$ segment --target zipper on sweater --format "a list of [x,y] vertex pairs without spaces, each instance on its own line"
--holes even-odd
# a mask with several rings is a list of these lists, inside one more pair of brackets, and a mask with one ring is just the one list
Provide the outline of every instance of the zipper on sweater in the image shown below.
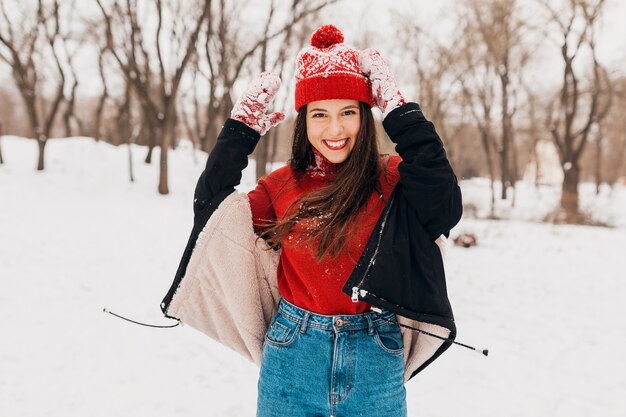
[[360,288],[363,284],[370,269],[375,263],[379,248],[382,237],[383,232],[387,222],[387,218],[395,197],[392,193],[391,199],[387,208],[384,214],[382,223],[379,231],[377,243],[374,252],[362,277],[355,287],[353,285],[351,300],[355,303],[359,301],[359,294],[361,298],[365,297],[368,293],[368,291]]

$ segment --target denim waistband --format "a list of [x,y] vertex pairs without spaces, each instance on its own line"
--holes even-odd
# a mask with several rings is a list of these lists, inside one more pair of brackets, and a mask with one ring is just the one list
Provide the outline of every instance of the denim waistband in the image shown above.
[[301,325],[301,332],[305,332],[308,326],[323,330],[340,332],[338,331],[344,331],[368,329],[370,331],[374,328],[391,322],[396,323],[395,313],[384,309],[380,313],[372,311],[354,315],[325,315],[314,313],[290,303],[281,297],[278,307],[278,312],[284,316]]

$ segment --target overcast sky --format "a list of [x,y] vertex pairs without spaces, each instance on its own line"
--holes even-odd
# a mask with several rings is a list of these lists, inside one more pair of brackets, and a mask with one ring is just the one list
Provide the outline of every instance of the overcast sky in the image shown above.
[[[401,51],[403,47],[394,37],[395,28],[392,16],[396,13],[412,17],[417,25],[444,44],[449,44],[452,40],[456,19],[454,18],[458,1],[452,0],[397,0],[393,2],[384,2],[377,0],[343,0],[325,10],[323,15],[327,22],[335,24],[344,32],[347,44],[365,31],[372,31],[379,35],[372,38],[370,46],[394,56],[392,69],[398,72],[412,70],[403,65]],[[626,19],[626,0],[607,0],[599,28],[597,40],[597,52],[600,61],[612,71],[626,76],[626,31],[624,23]],[[540,45],[534,56],[534,61],[528,68],[528,72],[535,83],[540,86],[551,87],[561,83],[563,66],[559,46],[547,40]],[[400,80],[400,87],[409,90],[413,87],[408,84],[411,80]],[[523,0],[518,3],[526,7],[533,6],[534,2]],[[588,66],[589,60],[584,58],[584,52],[577,61]],[[529,9],[533,18],[537,18],[535,9]],[[556,8],[561,0],[550,0]]]
[[[353,14],[348,13],[337,20],[348,23],[346,30],[351,31],[366,25],[370,28],[384,34],[379,42],[392,44],[394,39],[389,39],[393,28],[393,23],[390,19],[390,11],[396,11],[406,14],[416,16],[416,23],[442,36],[451,32],[455,20],[449,17],[453,15],[457,0],[397,0],[393,2],[384,2],[377,0],[343,0],[326,12],[331,18],[335,10],[349,8],[358,3],[366,12],[358,17],[364,17],[368,20],[366,24],[360,19],[355,19]],[[607,64],[619,64],[626,68],[626,0],[606,0],[605,8],[599,33],[598,51],[600,59]],[[523,0],[519,4],[530,4],[529,0]],[[558,0],[549,0],[555,4],[559,4]]]
[[[375,35],[369,37],[371,44],[366,46],[377,48],[389,56],[393,70],[399,73],[403,70],[410,72],[411,68],[403,65],[402,46],[395,38],[396,29],[393,21],[394,12],[413,17],[415,23],[445,44],[451,42],[456,20],[454,16],[458,1],[450,0],[396,0],[392,2],[376,0],[342,0],[327,9],[322,13],[321,23],[333,23],[344,32],[346,43],[350,44],[367,32]],[[601,62],[613,70],[626,76],[626,30],[623,25],[626,20],[626,0],[607,0],[598,35],[598,54]],[[562,64],[557,46],[546,42],[538,53],[531,69],[536,75],[537,83],[544,85],[556,85],[562,79]],[[92,57],[80,60],[79,69],[82,93],[97,93],[100,89],[99,76]],[[258,33],[260,29],[259,17],[267,14],[267,1],[254,1],[246,4],[239,15],[243,26]],[[0,78],[8,79],[10,72],[6,65],[0,64]],[[401,86],[410,91],[410,79],[399,76]],[[526,6],[533,3],[525,0],[519,3]],[[88,2],[83,10],[91,10],[89,6],[92,2]],[[281,0],[287,6],[291,0]],[[84,51],[85,56],[91,56],[90,51]],[[558,4],[560,0],[549,0]],[[282,80],[289,83],[294,80]],[[281,11],[287,13],[286,7]]]

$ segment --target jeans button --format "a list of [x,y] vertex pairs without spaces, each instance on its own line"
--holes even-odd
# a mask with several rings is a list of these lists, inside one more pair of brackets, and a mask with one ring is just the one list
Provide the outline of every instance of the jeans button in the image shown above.
[[335,322],[335,324],[337,327],[341,327],[343,325],[343,321],[341,319],[337,319]]

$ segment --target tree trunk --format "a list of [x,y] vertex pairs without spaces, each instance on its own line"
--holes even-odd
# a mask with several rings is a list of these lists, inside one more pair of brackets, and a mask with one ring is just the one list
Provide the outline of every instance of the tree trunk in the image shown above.
[[595,191],[596,195],[599,195],[600,191],[600,186],[602,181],[602,177],[601,173],[602,169],[602,131],[600,125],[598,125],[598,133],[596,139],[596,145],[595,162],[594,160],[596,190]]
[[39,153],[38,158],[37,170],[40,171],[44,170],[44,156],[45,146],[47,142],[47,138],[43,137],[42,137],[35,139],[37,140]]
[[27,112],[30,125],[30,135],[38,142],[38,157],[37,170],[44,170],[44,157],[45,143],[47,139],[43,133],[38,121],[37,110],[36,104],[34,99],[34,95],[22,94],[22,95]]
[[501,82],[502,94],[502,136],[501,140],[502,146],[500,150],[501,166],[501,178],[502,182],[501,197],[503,200],[507,199],[507,191],[509,183],[509,163],[508,159],[509,155],[510,127],[510,122],[508,104],[508,78],[505,74],[500,77]]
[[93,134],[96,141],[98,141],[103,138],[102,125],[102,120],[105,102],[106,102],[107,97],[104,93],[100,98],[98,104],[95,117]]
[[72,112],[71,108],[71,104],[67,104],[67,109],[64,111],[63,116],[63,121],[65,132],[65,137],[72,137],[71,118]]
[[268,158],[270,165],[276,160],[276,155],[278,150],[279,134],[279,128],[277,127],[273,129],[272,128],[270,139],[271,137],[270,145],[271,143],[271,149]]
[[160,148],[160,172],[159,179],[158,192],[163,195],[167,195],[169,193],[168,182],[168,172],[167,157],[168,147],[163,145]]
[[268,157],[269,139],[269,135],[265,135],[259,142],[256,147],[255,153],[256,169],[256,179],[258,180],[266,174],[266,170]]
[[148,146],[148,151],[146,155],[146,157],[144,161],[147,164],[151,164],[152,159],[152,155],[154,147],[153,143],[150,143]]
[[155,129],[150,123],[145,121],[145,116],[144,119],[144,123],[147,123],[148,127],[148,151],[144,162],[147,164],[151,164],[152,160],[152,156],[153,150],[155,146],[156,140],[155,141],[156,130],[160,130],[159,128]]
[[164,132],[162,128],[162,122],[158,123],[153,122],[150,118],[149,111],[144,105],[142,108],[142,121],[144,129],[142,129],[144,134],[145,134],[147,128],[148,135],[147,139],[148,151],[144,162],[147,164],[151,164],[152,160],[152,156],[153,150],[157,144],[162,144],[162,136]]
[[[108,96],[108,89],[106,81],[104,65],[103,61],[106,50],[106,48],[101,48],[98,58],[98,62],[99,72],[101,80],[103,86],[103,90],[102,94],[99,99],[97,108],[95,116],[94,137],[97,142],[103,137],[102,126],[102,121],[105,104],[107,100]],[[128,89],[129,88],[127,83],[125,88]]]
[[580,168],[577,164],[572,164],[571,168],[564,170],[564,176],[562,188],[562,192],[560,204],[565,213],[567,223],[575,222],[579,215],[578,192],[578,186],[580,174]]
[[491,193],[490,218],[495,218],[495,187],[494,183],[495,179],[495,175],[491,152],[489,133],[489,128],[484,126],[481,130],[481,136],[483,148],[485,155],[489,174],[490,182]]
[[201,149],[209,154],[211,152],[217,141],[217,137],[219,133],[218,127],[214,119],[214,121],[207,125],[207,129],[205,137],[202,143]]
[[167,154],[170,146],[173,142],[175,131],[175,116],[171,115],[166,115],[161,129],[162,135],[160,143],[160,170],[158,192],[163,195],[169,194],[168,179],[168,159]]

